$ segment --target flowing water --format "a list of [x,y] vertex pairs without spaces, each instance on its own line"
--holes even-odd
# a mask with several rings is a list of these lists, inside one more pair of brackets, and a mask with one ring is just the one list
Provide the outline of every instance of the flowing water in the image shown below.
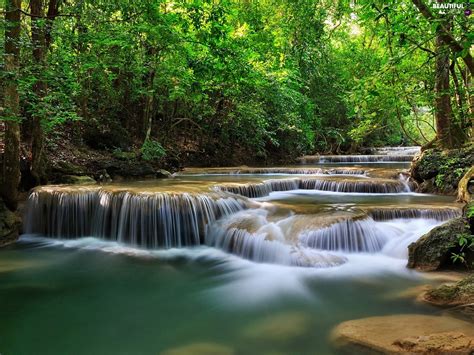
[[344,320],[377,315],[403,313],[433,313],[437,310],[396,295],[409,288],[428,282],[419,274],[406,269],[407,246],[432,228],[461,213],[453,198],[414,193],[412,184],[406,177],[407,157],[416,153],[416,147],[372,150],[362,156],[304,157],[302,165],[268,168],[234,167],[230,168],[188,169],[169,180],[86,186],[47,186],[34,190],[28,200],[23,236],[18,243],[0,251],[0,354],[332,354],[328,338],[331,328]]

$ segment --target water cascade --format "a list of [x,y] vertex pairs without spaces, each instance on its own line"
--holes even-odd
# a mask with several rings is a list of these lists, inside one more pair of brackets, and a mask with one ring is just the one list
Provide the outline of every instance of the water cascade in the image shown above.
[[380,251],[391,236],[396,235],[397,230],[393,231],[382,230],[375,222],[372,218],[361,220],[348,220],[334,224],[325,228],[317,230],[310,230],[303,233],[299,236],[299,240],[303,245],[322,250],[328,250],[348,252],[365,252],[374,253]]
[[385,162],[409,162],[413,159],[413,155],[392,155],[381,154],[377,155],[325,155],[305,156],[299,159],[302,164],[310,164],[335,163],[362,163]]
[[[171,179],[157,181],[93,186],[48,186],[35,189],[29,196],[25,219],[25,232],[60,239],[92,237],[142,248],[152,249],[200,246],[208,246],[256,262],[309,267],[330,267],[345,264],[356,253],[367,255],[382,254],[405,258],[406,246],[431,228],[446,220],[460,215],[460,208],[452,202],[447,207],[440,197],[412,193],[412,183],[406,179],[406,171],[394,168],[374,167],[363,169],[349,164],[340,167],[236,168],[212,168],[204,170],[210,174],[199,174],[199,169],[190,170]],[[317,156],[310,158],[317,162],[404,161],[416,148],[372,151],[377,155],[341,156]],[[264,178],[272,174],[301,174],[302,176]]]
[[393,193],[410,192],[410,184],[403,180],[385,179],[366,179],[362,178],[352,179],[344,179],[336,178],[332,179],[323,177],[319,178],[310,178],[274,179],[256,183],[236,184],[227,184],[217,185],[213,188],[218,191],[223,191],[252,198],[268,196],[271,192],[280,191],[287,191],[300,189],[352,193]]
[[244,202],[234,197],[223,197],[216,194],[162,193],[132,193],[124,191],[111,191],[98,188],[70,190],[72,191],[52,190],[39,188],[30,194],[26,217],[26,232],[30,234],[39,234],[59,238],[73,238],[90,236],[117,241],[141,247],[177,247],[201,244],[201,240],[207,226],[222,216],[234,213],[245,208]]
[[431,219],[439,221],[444,221],[461,216],[461,210],[457,208],[428,208],[421,206],[418,208],[402,208],[393,206],[395,207],[389,208],[374,208],[368,212],[369,216],[376,221],[386,221],[396,219],[412,219],[416,218],[427,219]]

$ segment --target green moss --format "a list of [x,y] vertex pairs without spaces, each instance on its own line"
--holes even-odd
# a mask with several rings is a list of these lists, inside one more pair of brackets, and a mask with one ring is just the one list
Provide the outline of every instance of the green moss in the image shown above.
[[135,152],[130,152],[122,151],[121,149],[117,148],[118,149],[114,149],[112,153],[114,157],[120,160],[133,160],[137,158],[137,154],[136,156]]
[[440,304],[465,304],[474,302],[474,274],[471,274],[462,280],[453,285],[443,285],[435,289],[433,289],[427,292],[426,297],[429,301],[434,302]]
[[422,184],[426,192],[432,192],[453,193],[457,188],[459,181],[474,163],[474,144],[471,143],[459,149],[445,150],[441,150],[437,148],[425,150],[420,158],[413,163],[412,170],[412,177],[417,181]]

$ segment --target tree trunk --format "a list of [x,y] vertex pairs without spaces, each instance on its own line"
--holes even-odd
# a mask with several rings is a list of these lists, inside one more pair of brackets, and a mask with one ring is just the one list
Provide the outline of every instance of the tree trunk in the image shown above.
[[474,167],[471,167],[468,171],[459,182],[458,187],[458,189],[457,202],[468,203],[470,202],[471,198],[471,194],[469,190],[469,185],[470,181],[474,178]]
[[440,32],[439,31],[436,40],[436,53],[435,90],[436,94],[435,105],[435,115],[437,135],[437,139],[443,147],[448,148],[453,146],[451,132],[452,109],[451,105],[449,87],[449,50],[445,45]]
[[17,87],[20,47],[19,43],[21,26],[20,22],[21,18],[21,0],[6,0],[5,25],[5,71],[9,77],[6,80],[4,96],[5,104],[5,145],[1,175],[0,194],[9,209],[14,210],[17,208],[18,187],[20,180],[20,155],[19,96]]
[[[47,87],[46,83],[42,78],[45,67],[45,26],[43,22],[44,13],[43,4],[43,0],[31,0],[30,3],[32,16],[31,21],[32,43],[33,47],[32,52],[35,65],[36,73],[38,79],[34,85],[34,91],[36,98],[37,107],[41,109],[42,101],[46,95]],[[41,124],[42,117],[41,113],[45,110],[37,109],[32,115],[32,129],[31,152],[32,159],[31,166],[31,174],[33,178],[35,186],[41,184],[44,180],[45,173],[44,170],[44,136]]]

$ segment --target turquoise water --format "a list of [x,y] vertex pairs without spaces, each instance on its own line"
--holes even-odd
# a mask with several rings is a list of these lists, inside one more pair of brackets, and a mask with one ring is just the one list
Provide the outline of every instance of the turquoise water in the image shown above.
[[161,354],[174,348],[189,345],[183,353],[208,353],[219,344],[217,351],[238,354],[332,354],[328,339],[331,328],[342,321],[366,316],[403,313],[433,313],[435,309],[395,296],[398,292],[423,282],[418,275],[405,269],[403,259],[387,265],[386,259],[364,255],[360,261],[354,260],[349,274],[343,267],[321,270],[252,263],[207,247],[162,251],[148,251],[129,248],[113,243],[90,238],[66,242],[24,237],[21,242],[0,251],[1,266],[10,265],[0,273],[0,353],[6,354]]

